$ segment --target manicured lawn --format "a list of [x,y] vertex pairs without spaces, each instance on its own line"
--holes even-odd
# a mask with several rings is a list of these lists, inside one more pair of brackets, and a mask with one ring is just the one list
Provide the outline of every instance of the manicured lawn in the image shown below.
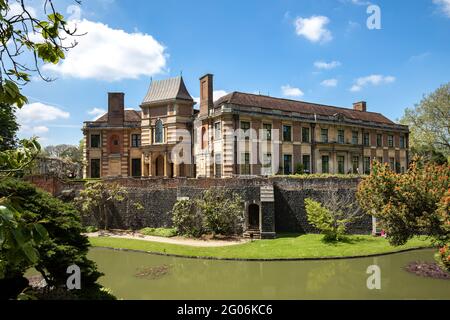
[[176,229],[174,228],[144,228],[140,230],[140,233],[144,235],[151,236],[168,237],[172,237],[176,236]]
[[409,241],[405,246],[395,247],[390,246],[387,240],[383,238],[362,235],[356,236],[349,236],[346,242],[334,243],[326,243],[322,242],[322,236],[310,234],[308,235],[282,235],[278,238],[274,240],[261,240],[234,246],[218,247],[196,247],[128,239],[121,239],[110,237],[89,238],[93,246],[128,249],[159,253],[202,257],[259,259],[314,258],[356,256],[393,252],[410,248],[427,247],[431,246],[431,242],[423,238],[415,238]]

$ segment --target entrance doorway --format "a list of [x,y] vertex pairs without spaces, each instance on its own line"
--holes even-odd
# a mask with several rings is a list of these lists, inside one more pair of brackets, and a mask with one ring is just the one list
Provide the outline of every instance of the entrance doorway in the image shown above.
[[164,157],[159,155],[155,161],[155,175],[159,177],[165,176],[164,175]]
[[249,229],[252,230],[259,230],[260,228],[260,209],[258,205],[256,204],[250,204],[248,208],[248,215]]

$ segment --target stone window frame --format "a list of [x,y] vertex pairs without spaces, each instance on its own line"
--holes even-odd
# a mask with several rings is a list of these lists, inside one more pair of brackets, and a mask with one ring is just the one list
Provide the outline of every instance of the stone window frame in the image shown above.
[[[101,177],[101,159],[97,158],[91,158],[89,162],[89,177],[93,179],[96,179]],[[93,177],[93,171],[92,173],[93,163],[94,161],[98,161],[99,166],[98,167],[98,175],[97,177]]]
[[[251,130],[252,126],[252,122],[249,120],[240,120],[239,125],[241,137],[241,140],[250,140]],[[244,130],[242,124],[244,123],[248,123],[248,128]]]
[[222,122],[219,120],[214,122],[214,140],[221,140],[222,138]]
[[406,147],[406,137],[404,135],[400,135],[399,140],[399,146],[401,149],[405,149]]
[[[294,159],[292,154],[290,153],[283,153],[282,156],[283,161],[282,164],[283,171],[283,175],[291,175],[293,174],[294,166],[294,162],[293,164]],[[291,161],[290,170],[291,168],[290,173],[286,173],[285,168],[285,158],[286,156],[290,156],[291,160],[290,163]]]
[[[262,164],[261,169],[264,170],[264,174],[262,175],[266,175],[268,176],[273,174],[272,165],[273,164],[272,157],[272,153],[270,152],[266,153],[265,152],[262,156]],[[269,159],[270,159],[270,161],[266,161]],[[270,158],[269,156],[270,154]]]
[[387,136],[388,147],[391,148],[395,147],[394,146],[394,135],[391,134]]
[[352,130],[352,144],[354,145],[358,145],[359,143],[359,131],[357,130]]
[[371,158],[366,156],[364,156],[363,159],[363,170],[364,174],[370,174],[371,170]]
[[[89,138],[89,148],[96,149],[100,149],[102,145],[102,138],[100,133],[90,133]],[[92,140],[93,136],[98,136],[98,146],[94,147],[92,145]]]
[[364,132],[363,135],[363,145],[366,146],[370,146],[370,139],[371,137],[369,132]]
[[[345,144],[345,129],[341,128],[338,128],[337,131],[337,142],[340,144]],[[340,134],[341,132],[342,134],[342,135]]]
[[[352,173],[355,174],[361,173],[359,172],[360,162],[359,164],[360,157],[357,155],[353,155],[352,158]],[[355,166],[356,163],[356,168]]]
[[[345,174],[345,155],[339,154],[336,156],[337,172],[339,174]],[[338,170],[340,169],[340,164],[341,164],[339,160],[341,160],[338,158],[342,158],[342,171]]]
[[376,146],[379,147],[383,147],[383,135],[381,133],[377,133],[376,142]]
[[[330,172],[330,156],[328,155],[322,155],[321,158],[321,170],[323,174],[329,174]],[[327,170],[324,170],[325,166],[324,168],[324,163],[328,164],[327,165]],[[324,162],[324,158],[328,159],[326,160],[328,161]]]
[[[288,142],[292,143],[293,141],[293,125],[289,123],[285,123],[287,124],[282,124],[282,141],[284,142]],[[285,127],[288,128],[290,128],[290,135],[289,140],[285,139]]]
[[[304,143],[311,143],[311,128],[309,127],[302,126],[301,129],[301,142]],[[304,139],[306,135],[304,134],[304,130],[307,130],[307,139]]]
[[[328,143],[329,141],[329,129],[327,128],[320,128],[321,131],[320,132],[321,142],[324,143]],[[325,136],[325,140],[324,138]]]
[[[272,141],[272,135],[273,125],[272,123],[264,122],[262,124],[262,128],[263,132],[262,139],[264,141]],[[270,131],[265,128],[265,126],[270,126]]]
[[[241,160],[239,165],[240,167],[240,175],[251,175],[252,173],[251,156],[252,156],[250,152],[241,152],[240,155],[240,160]],[[247,156],[245,155],[248,155],[248,164],[246,163],[247,161]],[[247,172],[249,173],[243,173],[243,171]]]
[[[157,144],[164,144],[165,139],[164,128],[164,124],[162,120],[158,118],[155,123],[154,138],[154,143]],[[157,140],[158,136],[160,136],[160,141]],[[159,134],[158,131],[161,130],[161,131]]]
[[[302,157],[302,163],[304,167],[304,171],[307,173],[311,173],[311,155],[309,154],[303,154]],[[306,167],[305,163],[305,157],[309,157],[307,158],[309,159]]]
[[[130,134],[131,148],[140,148],[142,144],[142,137],[141,133],[132,133]],[[136,137],[137,135],[139,138],[135,140],[134,138]],[[135,142],[138,142],[136,145]]]

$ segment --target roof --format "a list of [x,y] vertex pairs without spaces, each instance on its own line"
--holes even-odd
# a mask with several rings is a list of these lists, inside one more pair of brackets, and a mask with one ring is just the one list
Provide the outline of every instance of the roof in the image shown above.
[[[141,113],[135,110],[131,110],[127,109],[129,110],[125,110],[124,118],[124,122],[140,122],[141,120]],[[108,113],[106,113],[94,121],[92,122],[108,122]]]
[[261,95],[237,92],[234,92],[222,97],[215,102],[215,108],[224,103],[250,107],[256,107],[268,109],[274,109],[282,111],[300,113],[298,114],[329,116],[333,116],[337,114],[341,114],[348,119],[387,124],[391,125],[395,123],[379,113],[358,111],[353,109],[324,105],[302,101],[292,100]]
[[182,100],[193,101],[193,99],[187,90],[182,77],[181,76],[172,78],[162,80],[152,81],[145,97],[142,104],[148,104],[161,102],[171,100]]

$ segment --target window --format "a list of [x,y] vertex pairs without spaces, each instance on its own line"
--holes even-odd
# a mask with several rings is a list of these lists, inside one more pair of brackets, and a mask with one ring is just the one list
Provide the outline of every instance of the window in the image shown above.
[[358,131],[352,131],[352,144],[357,145],[358,143],[359,138],[359,134]]
[[270,124],[263,124],[263,137],[268,141],[272,140],[272,125]]
[[322,173],[329,173],[329,156],[322,156]]
[[328,143],[328,129],[321,129],[321,141],[324,143]]
[[141,135],[139,134],[132,134],[131,138],[132,142],[132,147],[135,148],[140,147],[141,145]]
[[400,136],[400,148],[404,149],[406,144],[405,143],[405,136]]
[[343,156],[339,156],[337,157],[338,169],[338,173],[341,174],[345,174],[345,157]]
[[216,154],[215,155],[215,177],[217,178],[221,178],[222,174],[222,166],[221,155],[222,154],[218,153]]
[[250,137],[250,122],[241,122],[240,125],[241,131],[242,129],[242,134],[243,134],[242,138],[248,140]]
[[394,171],[395,169],[395,158],[389,158],[389,165],[391,170]]
[[241,156],[241,174],[244,175],[249,175],[251,174],[250,165],[250,153],[242,153]]
[[303,155],[302,160],[302,161],[304,168],[304,172],[307,173],[311,173],[311,166],[310,159],[310,155]]
[[292,155],[290,155],[286,154],[285,156],[284,154],[283,169],[284,175],[288,175],[292,174]]
[[366,174],[370,174],[370,168],[371,164],[370,157],[364,157],[364,173]]
[[138,159],[132,159],[132,176],[135,177],[141,177],[141,160],[140,158]]
[[205,149],[208,143],[207,131],[205,127],[202,127],[201,140],[202,138],[201,143],[202,150],[203,149]]
[[394,145],[394,139],[392,135],[388,135],[388,147],[393,147]]
[[310,143],[310,128],[307,128],[303,127],[302,130],[302,142],[305,143]]
[[338,143],[340,144],[344,144],[345,142],[345,131],[343,129],[339,129],[341,130],[338,130]]
[[90,146],[92,148],[100,148],[100,135],[98,134],[93,134],[91,135]]
[[161,120],[157,120],[156,124],[155,135],[155,143],[162,143],[164,142],[163,129],[163,124]]
[[382,147],[382,134],[377,134],[377,147]]
[[263,160],[262,167],[263,171],[262,174],[265,175],[271,175],[272,173],[272,154],[270,153],[266,153],[268,154],[263,154]]
[[221,124],[220,122],[216,122],[214,125],[214,139],[217,140],[221,139]]
[[291,142],[292,140],[292,127],[288,125],[283,125],[283,141],[287,142]]
[[370,134],[368,133],[364,133],[364,142],[363,140],[364,146],[369,146],[370,144]]
[[353,158],[352,165],[353,173],[355,174],[359,174],[359,158],[358,156],[354,156]]
[[90,164],[91,164],[90,169],[91,173],[90,177],[93,178],[100,178],[100,159],[91,159]]

